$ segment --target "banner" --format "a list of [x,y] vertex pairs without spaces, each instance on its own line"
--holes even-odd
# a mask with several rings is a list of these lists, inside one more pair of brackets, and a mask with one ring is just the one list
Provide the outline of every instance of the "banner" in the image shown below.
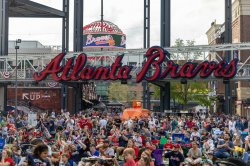
[[172,141],[175,145],[176,143],[179,144],[190,144],[190,138],[185,137],[185,135],[183,134],[172,134]]
[[0,139],[0,150],[4,150],[3,149],[5,145],[5,139],[1,138]]

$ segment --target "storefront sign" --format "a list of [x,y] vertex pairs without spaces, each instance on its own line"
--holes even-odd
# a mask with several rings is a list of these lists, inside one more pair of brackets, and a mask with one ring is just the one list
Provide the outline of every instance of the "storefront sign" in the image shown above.
[[41,99],[45,99],[50,98],[50,95],[44,93],[44,94],[39,93],[41,92],[29,92],[27,93],[22,93],[22,100],[29,100],[33,101]]
[[[146,53],[147,59],[143,66],[141,71],[136,75],[136,82],[141,82],[142,80],[153,81],[163,79],[169,76],[174,79],[175,78],[186,78],[191,79],[198,75],[202,78],[206,78],[213,74],[216,78],[229,79],[234,77],[237,71],[237,59],[232,60],[229,64],[225,61],[217,63],[213,61],[205,61],[199,64],[191,62],[186,63],[180,67],[171,60],[166,61],[166,57],[169,53],[165,51],[160,47],[151,47]],[[68,59],[68,60],[64,66],[61,65],[61,63],[65,55],[66,54],[61,53],[54,58],[46,67],[43,71],[34,73],[34,80],[39,81],[46,79],[47,76],[52,75],[53,80],[58,81],[67,81],[90,80],[126,80],[131,79],[131,71],[134,66],[123,65],[122,62],[123,56],[118,56],[113,64],[109,67],[97,67],[86,65],[87,61],[87,55],[83,53],[79,55],[75,62],[74,57]],[[152,66],[154,70],[151,71],[152,75],[148,76],[147,75]],[[163,69],[163,62],[167,62],[167,66]]]

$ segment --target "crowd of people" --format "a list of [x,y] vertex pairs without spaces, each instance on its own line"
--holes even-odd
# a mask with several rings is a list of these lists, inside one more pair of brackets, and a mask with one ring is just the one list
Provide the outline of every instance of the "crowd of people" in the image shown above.
[[189,165],[202,165],[206,166],[221,165],[249,165],[248,161],[250,153],[250,136],[248,136],[248,120],[238,116],[211,114],[206,113],[194,114],[192,116],[172,114],[168,115],[160,114],[153,114],[148,117],[140,117],[130,118],[123,120],[120,112],[81,112],[75,115],[70,115],[69,113],[55,114],[37,114],[37,124],[32,126],[30,125],[27,114],[19,115],[10,114],[6,117],[0,116],[1,138],[4,142],[0,143],[0,147],[2,146],[0,166],[12,166],[17,165],[24,166],[28,165],[33,166],[72,166],[76,165],[83,166],[93,165],[98,166],[156,166],[168,165],[172,166]]

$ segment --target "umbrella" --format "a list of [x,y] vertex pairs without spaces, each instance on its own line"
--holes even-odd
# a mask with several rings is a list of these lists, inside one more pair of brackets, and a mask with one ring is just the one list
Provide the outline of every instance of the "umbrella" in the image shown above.
[[6,109],[7,113],[8,111],[12,111],[15,110],[15,107],[11,106],[7,106]]

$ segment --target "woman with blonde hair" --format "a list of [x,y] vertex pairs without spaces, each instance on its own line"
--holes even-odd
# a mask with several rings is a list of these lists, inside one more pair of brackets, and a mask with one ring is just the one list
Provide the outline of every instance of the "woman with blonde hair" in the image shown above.
[[[134,160],[135,156],[135,152],[133,148],[126,148],[123,152],[124,159],[125,163],[124,162],[123,166],[136,166],[136,164]],[[119,166],[119,165],[116,159],[114,159],[114,164],[115,166]]]
[[144,150],[141,155],[139,160],[136,164],[136,166],[154,166],[154,162],[152,160],[151,155],[152,151],[150,150]]
[[2,159],[0,165],[1,166],[14,166],[14,161],[11,157],[12,154],[10,150],[3,150],[2,153]]

